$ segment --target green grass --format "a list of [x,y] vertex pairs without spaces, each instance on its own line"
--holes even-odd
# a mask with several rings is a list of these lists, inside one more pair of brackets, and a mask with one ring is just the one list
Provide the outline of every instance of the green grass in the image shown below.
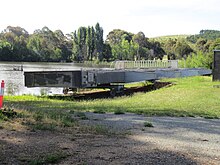
[[[114,98],[104,99],[90,100],[70,101],[51,99],[45,97],[27,96],[5,96],[5,105],[12,108],[17,109],[26,110],[33,113],[42,112],[44,117],[42,119],[48,118],[52,119],[61,120],[70,111],[88,111],[95,112],[93,111],[116,112],[119,110],[123,112],[143,113],[150,116],[152,115],[165,116],[189,116],[193,117],[195,116],[199,116],[207,118],[220,118],[220,88],[215,88],[212,86],[220,84],[220,82],[212,82],[210,77],[187,77],[189,78],[168,79],[163,81],[174,82],[172,83],[176,84],[168,88],[164,88],[150,92],[146,93],[136,93],[131,96],[126,96]],[[40,115],[36,120],[42,120]]]

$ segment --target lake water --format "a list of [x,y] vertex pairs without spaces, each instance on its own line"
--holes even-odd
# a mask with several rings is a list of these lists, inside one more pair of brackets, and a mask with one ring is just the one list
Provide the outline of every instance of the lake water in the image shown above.
[[40,88],[39,87],[33,88],[28,88],[24,86],[24,72],[27,71],[48,71],[46,70],[56,71],[71,70],[78,69],[86,67],[81,65],[83,64],[67,63],[40,63],[12,62],[0,62],[0,81],[4,80],[5,82],[5,95],[19,95],[26,94],[39,95],[43,93],[46,94],[62,94],[62,92],[63,88],[48,88],[44,87]]

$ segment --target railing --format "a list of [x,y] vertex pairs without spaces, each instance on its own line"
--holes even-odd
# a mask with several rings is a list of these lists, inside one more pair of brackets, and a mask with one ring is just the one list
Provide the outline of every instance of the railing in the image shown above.
[[116,61],[114,67],[115,65],[115,69],[139,69],[156,68],[178,68],[178,60],[143,60],[141,61]]

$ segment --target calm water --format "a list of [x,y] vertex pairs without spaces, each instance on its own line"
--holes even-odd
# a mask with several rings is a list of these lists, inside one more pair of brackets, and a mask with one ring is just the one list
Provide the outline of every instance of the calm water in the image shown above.
[[39,95],[43,93],[46,94],[62,94],[62,88],[38,88],[40,87],[32,88],[28,88],[24,86],[24,71],[39,71],[54,70],[52,71],[71,70],[78,69],[82,68],[82,65],[78,64],[70,63],[32,63],[4,62],[0,62],[0,81],[3,80],[5,81],[5,94],[8,95],[15,95],[30,94]]

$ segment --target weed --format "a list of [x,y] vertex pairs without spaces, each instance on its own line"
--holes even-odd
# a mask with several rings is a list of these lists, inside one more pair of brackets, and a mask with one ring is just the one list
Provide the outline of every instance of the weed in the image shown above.
[[56,153],[54,154],[50,154],[46,156],[45,161],[47,163],[56,163],[61,162],[59,161],[67,157],[67,155],[63,153]]
[[74,110],[70,110],[69,113],[70,114],[74,114],[76,112]]
[[114,114],[118,115],[122,114],[126,114],[125,113],[124,111],[120,109],[116,109],[114,112]]
[[37,123],[29,125],[31,126],[33,130],[31,131],[39,130],[43,130],[54,131],[56,127],[56,124],[52,123]]
[[93,113],[104,114],[106,112],[104,110],[98,109],[96,110],[94,110]]
[[204,116],[205,119],[219,119],[219,117],[215,116]]
[[38,159],[33,160],[29,161],[29,165],[43,165],[44,164],[44,160]]
[[191,113],[190,114],[189,112],[188,117],[195,117],[195,115]]
[[39,113],[35,113],[33,116],[33,118],[36,120],[34,121],[41,122],[43,120],[44,116],[45,115],[41,112],[42,113],[37,112]]
[[138,110],[134,112],[139,115],[140,115],[144,113],[144,111],[142,110]]
[[154,127],[152,123],[147,121],[144,122],[144,127]]
[[0,109],[0,122],[5,121],[9,121],[11,119],[16,118],[20,116],[16,111],[13,110],[15,109],[9,108],[2,108],[4,109]]
[[15,110],[11,108],[4,108],[0,110],[0,114],[1,114],[6,117],[9,118],[13,118],[17,116],[17,112],[13,111]]
[[82,120],[87,120],[89,118],[84,114],[86,113],[80,112],[75,112],[74,116],[75,114],[75,116],[80,118]]
[[75,125],[76,124],[76,120],[75,120],[70,116],[66,115],[68,116],[64,116],[62,119],[62,123],[64,127],[71,127]]
[[0,121],[7,120],[7,117],[3,114],[1,110],[0,111]]
[[105,127],[101,125],[97,125],[93,127],[96,133],[99,134],[108,134],[109,132],[109,130]]
[[29,163],[31,165],[39,165],[48,164],[52,164],[59,163],[61,160],[66,158],[67,156],[67,154],[62,152],[58,153],[54,153],[48,154],[44,156],[41,157],[43,158],[33,159],[35,160],[30,160]]

